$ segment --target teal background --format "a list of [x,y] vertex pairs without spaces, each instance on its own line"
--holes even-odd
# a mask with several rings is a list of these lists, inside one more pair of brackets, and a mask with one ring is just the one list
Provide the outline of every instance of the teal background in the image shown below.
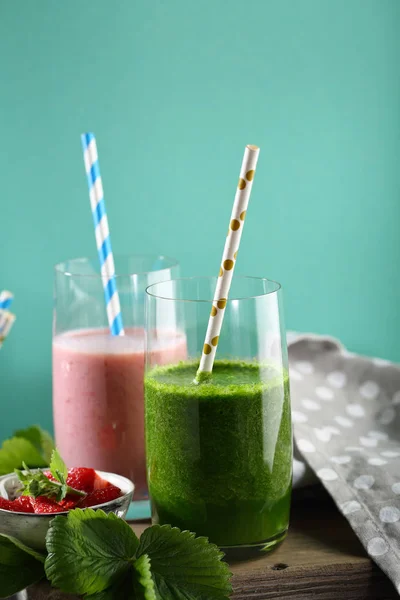
[[82,131],[93,130],[97,135],[114,252],[159,252],[180,258],[184,274],[212,274],[217,273],[244,145],[249,142],[262,148],[237,269],[240,273],[279,279],[285,288],[286,321],[288,328],[334,334],[354,351],[400,361],[399,261],[400,255],[400,2],[396,0],[170,0],[35,2],[6,0],[0,4],[0,43],[1,69],[0,120],[1,209],[0,214],[0,287],[14,290],[17,322],[0,355],[0,440],[16,427],[36,422],[51,428],[51,351],[52,265],[61,259],[95,253],[95,245],[79,137]]

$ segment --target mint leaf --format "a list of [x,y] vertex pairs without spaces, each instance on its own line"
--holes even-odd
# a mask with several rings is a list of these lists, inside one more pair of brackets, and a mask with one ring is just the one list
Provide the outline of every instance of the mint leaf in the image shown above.
[[0,475],[4,475],[13,472],[15,468],[19,469],[22,468],[24,462],[31,467],[43,467],[47,466],[47,462],[41,454],[29,440],[21,437],[14,437],[4,442],[0,450]]
[[50,465],[50,471],[54,478],[62,484],[66,486],[66,480],[68,476],[68,470],[57,449],[54,449],[52,453]]
[[50,434],[37,425],[32,426],[22,430],[17,430],[14,434],[15,437],[23,438],[31,442],[40,453],[43,457],[46,462],[46,466],[50,463],[52,452],[54,448],[54,442]]
[[135,597],[139,600],[157,600],[154,583],[151,571],[151,563],[148,555],[144,554],[134,561],[133,565],[134,571],[134,575],[133,580],[135,592]]
[[6,598],[22,590],[26,587],[38,581],[44,577],[44,569],[43,565],[44,559],[41,555],[10,536],[0,534],[0,598]]
[[139,545],[139,540],[127,523],[112,513],[107,515],[102,510],[84,509],[74,509],[69,512],[67,517],[59,516],[52,519],[46,538],[46,545],[48,553],[45,564],[46,574],[52,585],[59,588],[63,591],[80,595],[85,594],[94,594],[104,591],[115,583],[131,569],[132,560]]
[[137,558],[147,554],[150,560],[157,598],[164,600],[220,600],[228,598],[232,590],[230,579],[231,575],[227,564],[221,561],[223,554],[215,545],[208,542],[207,538],[201,537],[196,538],[195,534],[165,525],[154,525],[143,532],[137,552]]

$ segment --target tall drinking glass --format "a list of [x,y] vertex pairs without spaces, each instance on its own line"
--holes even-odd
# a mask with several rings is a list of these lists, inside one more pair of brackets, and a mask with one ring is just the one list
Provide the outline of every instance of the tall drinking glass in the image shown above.
[[[223,548],[249,548],[269,550],[284,538],[288,529],[292,474],[292,436],[286,339],[284,328],[280,285],[270,280],[234,276],[229,300],[220,302],[216,308],[211,305],[217,278],[190,278],[155,284],[147,288],[146,372],[145,379],[147,473],[154,522],[176,526],[205,536]],[[210,313],[214,316],[218,310],[225,310],[224,319],[211,380],[196,385],[194,381],[203,347],[205,333]],[[155,350],[163,343],[182,344],[182,339],[186,341],[187,359],[183,361],[176,355],[161,361]]]
[[[102,279],[98,259],[91,260],[87,258],[68,260],[55,266],[53,337],[53,408],[56,443],[68,466],[86,466],[123,475],[135,482],[135,500],[147,498],[145,458],[143,381],[144,369],[144,318],[145,290],[148,285],[179,275],[178,263],[173,259],[160,256],[115,256],[116,282],[120,300],[125,336],[111,336],[108,324]],[[159,364],[174,361],[182,350],[172,339],[171,344],[155,349]]]

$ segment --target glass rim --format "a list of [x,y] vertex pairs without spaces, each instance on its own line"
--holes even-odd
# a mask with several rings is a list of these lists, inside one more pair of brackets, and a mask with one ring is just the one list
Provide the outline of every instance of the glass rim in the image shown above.
[[[150,254],[114,254],[114,256],[118,261],[118,258],[123,259],[149,259],[166,261],[168,263],[165,267],[158,269],[151,269],[147,270],[123,273],[119,272],[115,272],[115,278],[130,277],[137,275],[147,275],[151,273],[156,273],[166,271],[179,266],[179,261],[166,255]],[[85,256],[67,259],[57,263],[53,267],[55,272],[68,277],[78,277],[98,279],[104,279],[104,275],[100,273],[87,274],[71,272],[71,269],[66,269],[65,267],[67,263],[86,263],[99,261],[98,257],[94,256]]]
[[[212,299],[206,300],[200,299],[178,298],[166,297],[150,292],[151,288],[155,288],[156,286],[163,285],[173,282],[186,281],[219,279],[217,276],[192,276],[190,277],[186,277],[176,278],[151,284],[147,287],[145,291],[148,296],[161,300],[164,300],[176,302],[203,303],[212,304],[214,300]],[[263,293],[240,297],[230,297],[227,299],[227,303],[235,301],[241,301],[255,299],[265,297],[273,294],[277,294],[282,288],[280,283],[272,279],[261,277],[239,275],[234,277],[236,279],[247,280],[271,283],[276,287],[272,290],[264,292]]]

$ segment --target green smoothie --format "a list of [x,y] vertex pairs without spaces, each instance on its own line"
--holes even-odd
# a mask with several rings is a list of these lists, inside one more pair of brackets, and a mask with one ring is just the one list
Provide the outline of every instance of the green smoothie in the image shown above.
[[288,375],[271,366],[237,361],[217,360],[214,365],[212,379],[199,385],[193,384],[199,363],[187,362],[172,366],[156,367],[145,376],[147,465],[149,489],[152,502],[154,522],[169,524],[209,537],[212,542],[224,547],[263,544],[283,537],[288,526],[292,475],[292,438]]

